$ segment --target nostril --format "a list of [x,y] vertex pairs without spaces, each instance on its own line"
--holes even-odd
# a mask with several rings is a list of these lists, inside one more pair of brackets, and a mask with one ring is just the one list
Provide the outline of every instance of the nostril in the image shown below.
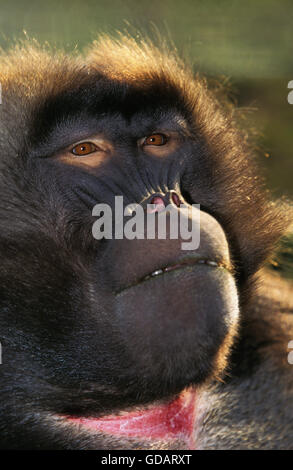
[[165,203],[163,198],[159,196],[155,196],[150,200],[149,204],[150,204],[154,207],[148,207],[147,210],[148,213],[159,212],[163,211],[166,208]]
[[153,195],[151,199],[149,199],[148,203],[147,212],[149,213],[160,212],[164,210],[170,203],[174,204],[176,207],[180,207],[182,203],[181,199],[175,191],[171,191],[166,194],[157,194]]
[[175,192],[171,192],[171,199],[174,204],[178,207],[180,207],[181,201],[179,197]]

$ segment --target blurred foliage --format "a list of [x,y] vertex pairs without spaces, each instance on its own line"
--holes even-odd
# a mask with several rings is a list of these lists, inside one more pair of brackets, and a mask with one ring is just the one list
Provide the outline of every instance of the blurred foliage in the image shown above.
[[279,248],[276,252],[272,260],[269,264],[269,266],[273,271],[277,272],[284,277],[288,278],[293,280],[293,232],[291,234],[283,238],[280,243]]
[[110,0],[52,0],[48,1],[38,0],[0,0],[0,30],[2,34],[2,44],[13,37],[18,38],[25,31],[42,41],[48,41],[71,50],[75,46],[82,48],[95,38],[98,31],[109,32],[125,28],[126,22],[141,30],[148,31],[152,22],[164,34],[170,34],[175,43],[180,50],[186,50],[204,72],[228,74],[234,77],[271,78],[289,75],[293,73],[292,52],[292,36],[293,2],[289,0],[214,0]]

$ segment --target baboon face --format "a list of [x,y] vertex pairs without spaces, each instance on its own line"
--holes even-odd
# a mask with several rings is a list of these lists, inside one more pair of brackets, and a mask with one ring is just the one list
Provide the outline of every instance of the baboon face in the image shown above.
[[[197,414],[196,396],[200,387],[221,376],[227,364],[228,354],[237,331],[240,304],[249,292],[249,281],[281,232],[274,209],[267,204],[249,154],[239,134],[200,79],[193,79],[189,71],[172,54],[166,55],[153,46],[124,39],[120,44],[106,40],[95,46],[86,59],[65,57],[31,49],[8,56],[0,74],[3,91],[0,134],[1,208],[0,328],[3,347],[0,424],[3,448],[194,448],[194,421]],[[200,204],[200,247],[182,250],[183,237],[171,238],[169,226],[165,237],[130,239],[124,237],[98,240],[93,237],[93,206],[106,203],[116,217],[115,196],[123,196],[123,207],[131,203],[141,204],[147,218],[147,203],[154,204],[157,219],[166,212],[169,203],[175,212],[192,223],[189,207]]]

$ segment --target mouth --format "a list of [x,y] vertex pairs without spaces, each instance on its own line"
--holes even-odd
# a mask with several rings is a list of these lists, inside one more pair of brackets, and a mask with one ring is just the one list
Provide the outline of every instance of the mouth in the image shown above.
[[143,278],[142,278],[141,282],[142,282],[169,272],[173,271],[197,264],[205,265],[213,267],[225,267],[223,262],[216,261],[202,258],[198,259],[191,258],[187,258],[182,260],[176,264],[167,266],[154,271]]
[[85,430],[94,433],[100,433],[113,436],[122,437],[143,439],[145,441],[170,441],[175,440],[182,443],[185,449],[195,450],[194,434],[196,411],[196,395],[194,389],[189,389],[184,391],[174,399],[166,403],[161,403],[152,405],[146,408],[142,408],[132,411],[128,411],[115,415],[110,415],[99,418],[89,418],[65,416],[66,421],[78,426],[80,430]]
[[136,281],[124,287],[115,293],[119,294],[128,289],[136,286],[143,283],[164,275],[168,273],[184,269],[195,266],[195,265],[211,267],[212,268],[219,268],[224,269],[233,274],[233,269],[231,265],[221,259],[210,259],[203,257],[197,257],[194,256],[190,257],[185,257],[172,264],[166,265],[168,266],[161,267],[142,277]]

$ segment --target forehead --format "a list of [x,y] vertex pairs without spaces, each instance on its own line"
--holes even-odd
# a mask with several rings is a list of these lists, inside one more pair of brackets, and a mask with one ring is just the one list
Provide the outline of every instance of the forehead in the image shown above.
[[180,89],[175,84],[167,83],[164,77],[154,77],[150,79],[141,86],[140,82],[134,83],[129,83],[126,81],[119,81],[97,73],[95,76],[91,76],[87,83],[75,86],[72,82],[69,87],[62,90],[61,92],[48,97],[43,105],[48,115],[52,113],[60,115],[77,115],[85,112],[92,115],[119,114],[128,119],[134,115],[143,113],[146,115],[150,113],[157,112],[166,113],[171,110],[176,110],[181,114],[186,114],[186,106],[185,97]]
[[124,81],[118,81],[98,75],[81,86],[71,87],[52,97],[48,97],[34,114],[32,129],[38,129],[38,134],[48,138],[52,137],[56,139],[69,137],[71,141],[74,133],[74,140],[79,139],[96,132],[106,132],[110,130],[136,135],[142,132],[166,129],[182,132],[187,129],[188,115],[184,102],[178,90],[174,87],[164,88],[161,83],[154,80],[141,87],[137,84],[130,84]]

